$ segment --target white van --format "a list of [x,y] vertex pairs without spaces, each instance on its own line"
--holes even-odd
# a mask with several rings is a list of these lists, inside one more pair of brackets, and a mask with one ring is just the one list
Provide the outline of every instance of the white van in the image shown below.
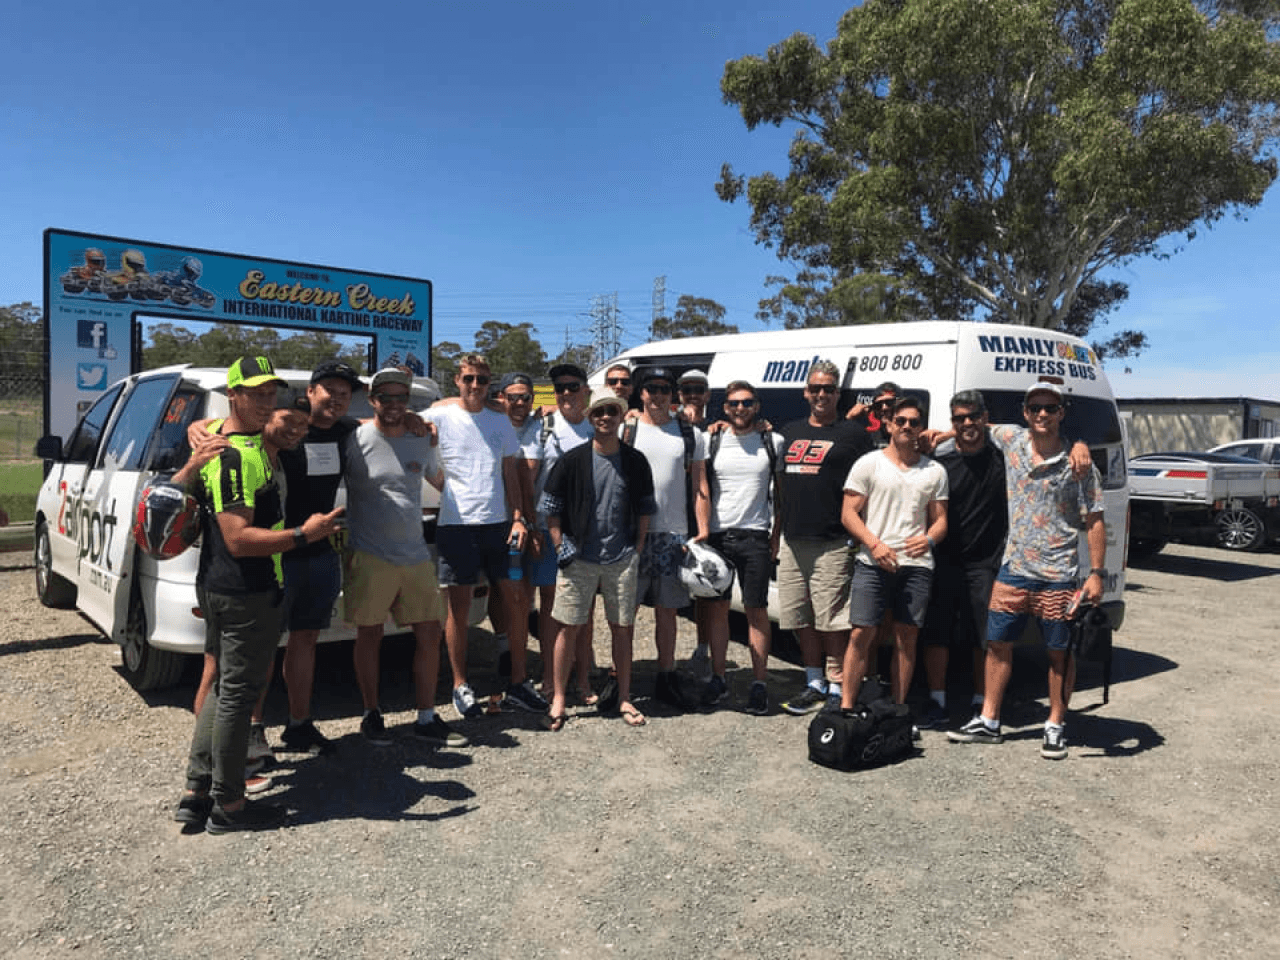
[[[135,374],[113,385],[89,407],[66,442],[55,436],[41,438],[36,453],[51,463],[36,503],[35,568],[38,597],[46,606],[76,608],[122,648],[123,673],[138,690],[156,689],[178,681],[188,656],[204,652],[204,626],[194,593],[199,553],[198,544],[172,560],[158,561],[137,549],[131,533],[138,497],[153,476],[176,471],[188,457],[187,428],[198,419],[228,416],[225,369],[173,366]],[[418,378],[412,389],[412,409],[423,410],[441,395],[433,380]],[[320,636],[322,643],[354,636],[354,631],[340,622],[340,607],[334,611],[334,625]],[[299,391],[309,383],[310,372],[280,369],[277,374]],[[373,416],[364,390],[354,395],[349,415],[359,418]],[[472,624],[483,618],[486,590],[476,589],[481,598],[472,606]],[[439,495],[427,485],[424,500],[433,516]]]
[[[660,365],[679,375],[692,367],[706,372],[710,386],[709,417],[721,416],[725,385],[740,378],[754,385],[762,401],[761,415],[778,427],[809,414],[803,390],[811,365],[818,360],[832,361],[842,372],[841,413],[857,402],[870,404],[878,384],[890,380],[924,404],[929,428],[949,430],[949,399],[959,390],[974,389],[982,392],[993,423],[1025,425],[1021,413],[1025,389],[1039,379],[1061,384],[1068,399],[1063,435],[1087,443],[1103,481],[1107,538],[1105,606],[1116,628],[1123,622],[1129,492],[1124,437],[1115,400],[1099,359],[1085,341],[1065,334],[1019,326],[984,323],[931,321],[776,331],[689,338],[648,344],[626,351],[595,372],[590,379],[593,386],[602,385],[607,367],[620,362],[632,367]],[[1081,567],[1089,568],[1086,541],[1081,535]]]

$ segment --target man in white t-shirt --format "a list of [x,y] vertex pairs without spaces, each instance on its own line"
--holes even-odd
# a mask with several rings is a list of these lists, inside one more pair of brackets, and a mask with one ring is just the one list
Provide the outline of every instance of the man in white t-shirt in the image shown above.
[[677,574],[689,536],[688,497],[693,495],[696,520],[695,540],[706,540],[709,535],[710,502],[705,469],[706,445],[702,431],[671,416],[670,403],[676,384],[674,376],[665,368],[649,368],[641,373],[642,413],[624,427],[624,440],[634,429],[633,446],[647,458],[653,477],[658,512],[652,517],[641,555],[637,596],[640,602],[654,607],[658,669],[654,692],[654,698],[683,710],[690,705],[681,688],[675,668],[676,612],[691,601]]
[[889,446],[861,457],[850,470],[844,486],[842,524],[860,546],[851,587],[850,615],[854,630],[844,658],[842,707],[851,710],[866,672],[877,630],[888,609],[893,613],[895,650],[890,674],[894,702],[904,704],[914,668],[917,636],[926,612],[933,566],[932,548],[947,534],[948,475],[939,463],[918,453],[917,441],[925,419],[918,400],[905,396],[895,402],[888,422]]
[[[754,679],[749,694],[747,712],[764,716],[769,708],[766,681],[771,632],[767,606],[770,575],[779,550],[780,526],[777,512],[773,509],[778,453],[782,448],[782,438],[775,433],[758,429],[759,399],[753,386],[744,380],[727,384],[724,411],[730,427],[709,436],[707,470],[711,499],[711,545],[732,562],[742,595],[746,618]],[[701,696],[702,705],[711,707],[725,699],[728,693],[725,675],[729,634],[728,617],[731,588],[718,599],[703,601],[712,674]]]
[[[519,583],[508,578],[509,542],[522,550],[528,537],[529,521],[524,517],[519,472],[519,442],[508,416],[485,407],[491,376],[488,361],[478,353],[462,356],[455,382],[459,390],[460,403],[434,405],[424,417],[437,426],[444,478],[437,532],[440,584],[445,588],[448,600],[446,640],[454,680],[453,703],[461,715],[472,720],[484,711],[466,678],[468,614],[474,588],[482,572],[501,597],[508,611],[519,609]],[[546,702],[528,682],[526,668],[527,622],[507,615],[512,662],[511,681],[505,694],[509,704],[536,712],[546,710]]]

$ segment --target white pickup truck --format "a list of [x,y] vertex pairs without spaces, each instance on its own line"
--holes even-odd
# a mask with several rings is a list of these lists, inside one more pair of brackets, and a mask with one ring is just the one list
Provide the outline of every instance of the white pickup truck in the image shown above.
[[1247,458],[1218,453],[1170,452],[1146,454],[1128,461],[1130,493],[1130,553],[1135,559],[1155,554],[1171,539],[1206,539],[1230,550],[1259,550],[1280,533],[1280,468]]

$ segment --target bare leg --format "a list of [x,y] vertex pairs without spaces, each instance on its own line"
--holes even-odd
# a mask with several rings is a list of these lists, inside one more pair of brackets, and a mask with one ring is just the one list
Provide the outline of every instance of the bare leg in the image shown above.
[[589,622],[582,625],[575,631],[573,653],[574,673],[579,696],[585,700],[593,694],[591,685],[590,674],[593,662],[593,624]]
[[455,689],[467,682],[467,635],[469,624],[469,611],[472,598],[473,587],[469,585],[457,586],[445,587],[448,601],[448,615],[446,625],[446,645]]
[[634,726],[643,724],[645,719],[630,701],[630,689],[633,654],[633,626],[610,624],[612,639],[612,657],[618,685],[619,697],[619,710],[630,725]]
[[872,647],[877,635],[877,626],[860,626],[853,629],[845,651],[843,666],[843,675],[849,679],[844,682],[842,688],[841,705],[843,709],[852,709],[867,669]]
[[891,683],[894,702],[898,704],[905,703],[912,679],[915,665],[916,653],[916,644],[919,628],[909,624],[895,623],[894,627],[895,641],[894,655],[891,672]]
[[727,651],[729,640],[729,600],[707,599],[701,602],[698,608],[699,626],[699,642],[706,641],[710,647],[712,672],[716,676],[723,677],[727,668]]
[[[850,676],[845,668],[846,664],[847,650],[850,645],[851,632],[843,631],[824,631],[819,633],[824,651],[829,661],[834,660],[839,666],[839,671],[830,671],[830,682],[837,683],[843,683],[843,678]],[[850,682],[859,683],[864,674],[860,674]]]
[[658,657],[658,669],[662,672],[669,672],[675,670],[675,656],[677,629],[677,612],[675,608],[654,606],[655,630],[655,641]]
[[814,627],[809,625],[793,629],[793,633],[802,654],[802,663],[804,667],[821,669],[823,665],[823,643]]
[[924,651],[924,662],[927,685],[930,692],[937,691],[945,691],[947,670],[949,659],[949,648],[944,644],[925,646]]
[[315,665],[316,647],[320,630],[295,630],[290,633],[286,646],[282,670],[287,688],[290,719],[305,720],[310,717]]
[[554,653],[560,626],[552,616],[556,588],[554,584],[538,588],[539,594],[538,634],[543,663],[542,687],[544,692],[553,690],[554,684]]
[[420,710],[434,708],[435,702],[439,665],[441,626],[438,621],[433,620],[413,624],[412,628],[415,636],[415,650],[413,668],[416,707]]
[[985,689],[985,667],[986,651],[980,646],[974,646],[973,653],[973,680],[974,696],[983,697]]
[[[1075,675],[1075,659],[1071,660],[1068,668],[1066,661],[1066,652],[1059,650],[1048,650],[1049,667],[1048,674],[1050,708],[1049,723],[1060,725],[1064,723],[1070,697],[1074,687]],[[1065,674],[1065,692],[1063,688],[1064,672]]]
[[370,626],[358,626],[353,653],[353,666],[364,709],[371,710],[378,708],[378,699],[380,646],[384,628],[382,624]]
[[990,720],[999,720],[1003,697],[1012,672],[1013,643],[989,643],[985,664],[985,695],[982,716]]
[[550,712],[553,721],[565,715],[566,709],[567,690],[575,656],[574,651],[577,634],[581,631],[581,627],[576,625],[561,625],[556,637],[554,652],[554,689]]

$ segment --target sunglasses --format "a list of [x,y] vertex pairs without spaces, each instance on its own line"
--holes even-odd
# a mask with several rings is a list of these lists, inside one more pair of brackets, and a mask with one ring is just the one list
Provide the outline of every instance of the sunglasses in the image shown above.
[[1061,404],[1056,403],[1048,404],[1040,404],[1028,403],[1025,408],[1030,414],[1035,415],[1043,412],[1051,415],[1056,414],[1062,409]]
[[911,417],[900,416],[893,418],[893,423],[899,427],[912,428],[916,428],[920,427],[922,423],[922,419],[918,417]]
[[981,420],[984,414],[980,413],[964,413],[952,415],[950,419],[953,424],[960,425],[970,422],[977,423]]
[[726,407],[733,409],[744,408],[749,409],[755,407],[757,403],[757,399],[742,399],[738,400],[727,400],[725,403]]
[[631,379],[627,377],[611,377],[606,380],[607,385],[612,386],[622,386],[631,384]]
[[593,409],[588,415],[594,418],[621,417],[621,409],[615,406],[610,406]]
[[671,394],[672,389],[669,385],[661,383],[649,383],[644,385],[642,389],[653,394]]
[[512,394],[508,393],[504,395],[508,403],[515,403],[530,402],[532,399],[532,393],[523,393]]
[[372,395],[372,399],[384,404],[407,404],[409,400],[409,393],[385,393],[381,392]]
[[833,395],[839,392],[839,387],[831,384],[811,384],[806,386],[806,392],[812,395],[824,394]]
[[679,390],[683,393],[696,394],[702,394],[706,392],[706,387],[699,385],[691,385],[687,384],[681,386]]
[[491,381],[491,376],[487,375],[461,375],[461,380],[463,384],[470,385],[474,384],[482,386],[488,385]]
[[873,409],[878,409],[891,407],[895,401],[894,397],[886,399],[879,399],[874,401],[872,405]]
[[582,384],[576,380],[572,382],[567,382],[555,383],[553,386],[555,393],[577,393],[581,388]]

